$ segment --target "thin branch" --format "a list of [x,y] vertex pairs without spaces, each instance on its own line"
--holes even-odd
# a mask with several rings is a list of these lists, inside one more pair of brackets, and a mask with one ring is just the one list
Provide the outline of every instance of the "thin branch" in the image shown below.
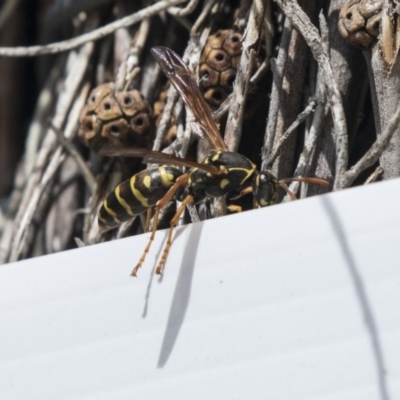
[[264,21],[264,15],[265,9],[263,0],[254,0],[251,9],[247,29],[243,43],[242,52],[240,59],[234,84],[233,92],[225,134],[225,141],[230,151],[237,151],[241,138],[242,124],[249,83],[252,71],[255,63],[256,53],[255,49],[260,40],[261,26]]
[[28,205],[25,211],[13,241],[12,244],[12,250],[9,261],[13,262],[17,261],[26,246],[28,235],[29,227],[34,216],[39,202],[44,192],[54,177],[54,175],[66,157],[62,152],[61,148],[58,148],[55,153],[53,158],[50,161],[39,183],[35,188],[33,192]]
[[[321,72],[319,72],[317,79],[316,97],[317,101],[317,106],[313,118],[312,124],[307,133],[307,131],[303,150],[299,158],[298,164],[294,172],[294,176],[307,176],[310,168],[310,162],[314,153],[317,141],[321,134],[326,115],[326,88],[322,81],[320,78]],[[290,190],[296,194],[301,184],[299,181],[295,181],[290,184]],[[287,195],[284,200],[285,201],[289,200]]]
[[286,19],[284,25],[280,44],[277,58],[271,60],[271,67],[273,74],[273,79],[268,118],[263,147],[262,152],[262,169],[267,168],[266,161],[269,157],[269,155],[272,150],[275,137],[276,128],[282,96],[282,88],[284,72],[286,65],[289,47],[293,29],[289,19]]
[[217,110],[215,110],[212,114],[213,119],[217,122],[219,122],[223,116],[225,116],[229,111],[230,105],[232,98],[232,92],[222,103]]
[[[185,128],[183,131],[182,127],[183,123],[179,123],[177,129],[177,136],[180,140],[182,145],[178,153],[180,157],[184,158],[188,155],[187,154],[192,136],[192,129],[194,122],[193,117],[190,113],[186,113],[186,119]],[[177,121],[178,123],[179,118],[178,116]]]
[[271,63],[271,61],[269,57],[267,57],[262,63],[260,66],[250,79],[250,83],[253,85],[256,85],[264,76],[270,67]]
[[26,178],[32,173],[32,172],[36,159],[37,153],[41,145],[43,138],[44,132],[46,128],[44,123],[49,117],[56,100],[56,92],[55,88],[60,78],[62,71],[62,66],[65,62],[65,57],[63,56],[58,59],[48,75],[48,77],[40,93],[36,104],[36,108],[28,130],[27,137],[25,144],[25,159],[23,165],[23,170]]
[[382,167],[380,166],[378,166],[375,170],[368,178],[365,182],[364,185],[367,185],[374,182],[382,175],[384,171]]
[[184,7],[182,8],[176,7],[172,7],[167,11],[171,14],[175,16],[181,17],[189,15],[194,12],[199,2],[199,0],[190,0],[188,4]]
[[375,164],[381,156],[389,144],[400,123],[400,107],[398,107],[396,112],[391,119],[383,132],[371,147],[361,159],[351,168],[347,171],[343,177],[343,188],[349,187],[360,174],[362,172],[367,168]]
[[3,231],[6,224],[6,220],[2,210],[2,207],[0,203],[0,235],[3,234]]
[[275,147],[272,151],[270,157],[266,161],[266,166],[272,166],[272,165],[278,156],[283,144],[296,129],[310,114],[314,113],[316,108],[317,102],[313,99],[306,108],[298,115],[296,119],[287,130],[281,137]]
[[329,56],[326,50],[328,46],[323,41],[316,28],[295,0],[276,0],[290,21],[303,37],[308,45],[323,74],[328,94],[336,136],[336,147],[337,151],[336,170],[334,189],[340,189],[344,187],[344,175],[346,171],[348,162],[348,143],[347,130],[344,111],[340,92],[334,76]]
[[53,54],[73,49],[87,42],[99,40],[121,28],[130,26],[159,13],[174,5],[181,4],[187,0],[161,0],[155,4],[141,10],[136,13],[113,22],[107,25],[69,40],[59,42],[41,46],[21,47],[0,47],[0,56],[17,57],[29,57],[47,54]]
[[187,208],[189,213],[190,218],[193,223],[200,222],[200,219],[198,214],[197,211],[196,207],[192,204],[187,204]]
[[322,10],[321,11],[319,15],[319,23],[321,35],[322,43],[327,54],[330,54],[329,34],[329,29],[328,24]]
[[208,0],[207,4],[206,2],[201,13],[194,24],[193,25],[191,31],[191,35],[198,33],[198,32],[214,6],[216,4],[217,0]]
[[0,241],[0,265],[7,262],[9,255],[14,232],[16,228],[15,219],[16,214],[20,204],[23,197],[23,192],[25,188],[26,178],[23,166],[24,163],[23,160],[18,164],[14,180],[14,188],[11,194],[9,199],[7,212]]
[[178,99],[178,95],[176,91],[172,85],[171,85],[167,93],[167,100],[163,112],[160,122],[157,129],[156,135],[153,146],[153,150],[160,151],[165,136],[170,125],[170,121],[172,116],[175,105]]
[[266,54],[266,58],[270,60],[271,60],[274,44],[273,46],[274,41],[273,39],[275,34],[274,30],[274,26],[275,24],[273,20],[274,19],[272,15],[272,3],[271,1],[267,1],[264,22],[264,42]]
[[[53,132],[49,129],[47,135],[39,152],[36,161],[35,166],[25,189],[24,196],[15,219],[15,225],[16,231],[12,241],[11,252],[9,261],[15,261],[19,258],[24,245],[26,244],[28,227],[29,227],[37,209],[38,204],[52,179],[55,173],[65,157],[60,146],[56,149],[57,143]],[[76,52],[70,52],[66,65],[67,73],[64,85],[64,89],[58,96],[56,108],[52,123],[56,128],[61,129],[65,122],[68,112],[76,97],[76,93],[81,84],[94,48],[94,43],[88,43]],[[88,28],[93,26],[98,21],[92,20],[88,20]],[[49,165],[48,162],[50,156],[52,156]]]
[[142,52],[147,40],[151,25],[150,23],[151,19],[144,19],[141,23],[138,32],[137,32],[132,45],[126,58],[122,62],[118,70],[116,78],[115,89],[117,91],[124,90],[128,90],[129,86],[140,70],[140,64],[141,60]]
[[70,155],[75,161],[81,170],[82,175],[85,180],[87,185],[88,185],[89,189],[92,194],[95,192],[96,185],[96,181],[88,166],[82,156],[77,149],[73,143],[66,139],[62,131],[61,131],[51,124],[50,123],[50,128],[55,132],[60,143],[63,147]]

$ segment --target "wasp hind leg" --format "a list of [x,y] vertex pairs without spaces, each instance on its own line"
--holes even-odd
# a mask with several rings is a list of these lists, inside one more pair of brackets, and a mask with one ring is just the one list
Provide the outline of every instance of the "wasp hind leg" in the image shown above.
[[174,184],[168,191],[163,198],[158,201],[155,207],[155,212],[153,222],[152,232],[147,244],[138,263],[132,271],[130,276],[137,276],[137,272],[141,267],[145,260],[146,256],[150,249],[151,245],[154,240],[155,235],[158,225],[159,212],[172,198],[180,187],[186,186],[188,179],[188,174],[184,174],[179,177]]
[[156,270],[156,274],[162,275],[164,270],[169,251],[171,247],[172,243],[172,237],[173,231],[181,215],[185,211],[186,205],[194,203],[194,199],[192,195],[187,195],[180,205],[180,206],[170,222],[170,227],[169,229],[167,241],[164,247],[162,255],[160,261],[157,266]]
[[145,260],[147,253],[148,253],[152,243],[154,240],[156,229],[157,231],[159,212],[161,207],[156,207],[156,208],[153,221],[153,227],[151,235],[146,246],[138,263],[132,271],[130,275],[135,277],[137,276],[137,272],[140,268]]

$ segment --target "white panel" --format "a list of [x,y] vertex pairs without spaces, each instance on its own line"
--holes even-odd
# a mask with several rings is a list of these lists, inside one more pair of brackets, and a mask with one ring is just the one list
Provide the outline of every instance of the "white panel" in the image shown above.
[[400,180],[365,187],[208,221],[178,228],[162,282],[152,273],[167,233],[158,231],[151,251],[137,279],[128,276],[145,246],[148,234],[21,262],[0,267],[0,399],[42,400],[69,399],[101,400],[142,398],[147,400],[184,399],[365,400],[400,400],[400,205]]

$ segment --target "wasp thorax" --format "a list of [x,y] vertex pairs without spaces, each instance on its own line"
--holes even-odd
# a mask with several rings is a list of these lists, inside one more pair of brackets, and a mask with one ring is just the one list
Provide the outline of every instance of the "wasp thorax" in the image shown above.
[[360,0],[348,0],[341,9],[339,16],[338,28],[342,36],[355,46],[364,49],[368,49],[374,44],[380,32],[380,28],[382,12],[382,1]]
[[218,168],[219,174],[213,174],[200,168],[193,168],[190,172],[189,182],[184,194],[189,194],[193,196],[196,202],[208,197],[218,197],[226,195],[231,199],[239,197],[242,191],[250,186],[256,169],[256,166],[248,159],[239,153],[226,151],[212,151],[202,162],[202,164]]
[[200,78],[199,85],[204,97],[211,107],[215,109],[219,107],[232,91],[233,86],[236,76],[236,72],[241,53],[242,43],[242,35],[232,30],[220,30],[209,37],[202,54],[200,62],[199,71]]
[[252,183],[253,194],[259,206],[262,207],[268,206],[276,203],[277,199],[277,192],[276,187],[277,181],[275,177],[271,171],[264,170],[257,173]]
[[142,96],[137,90],[133,90],[114,93],[114,85],[110,83],[100,85],[94,89],[90,94],[86,105],[82,111],[80,118],[80,127],[78,135],[85,145],[98,151],[105,143],[112,143],[120,145],[131,145],[141,147],[148,147],[151,143],[154,137],[154,133],[152,117],[150,108]]

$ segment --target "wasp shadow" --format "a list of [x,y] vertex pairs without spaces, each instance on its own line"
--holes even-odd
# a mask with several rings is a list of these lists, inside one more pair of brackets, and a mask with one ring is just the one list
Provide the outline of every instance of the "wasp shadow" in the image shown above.
[[184,320],[189,303],[195,262],[199,240],[203,224],[201,223],[194,223],[185,228],[189,231],[188,236],[174,293],[166,327],[162,343],[159,357],[157,365],[158,368],[163,368],[166,364],[173,350]]
[[353,254],[340,218],[333,204],[328,196],[321,196],[322,203],[327,213],[346,263],[359,303],[362,312],[363,318],[370,340],[375,363],[378,384],[380,396],[382,400],[390,400],[385,371],[384,357],[378,329],[368,295],[361,275]]

